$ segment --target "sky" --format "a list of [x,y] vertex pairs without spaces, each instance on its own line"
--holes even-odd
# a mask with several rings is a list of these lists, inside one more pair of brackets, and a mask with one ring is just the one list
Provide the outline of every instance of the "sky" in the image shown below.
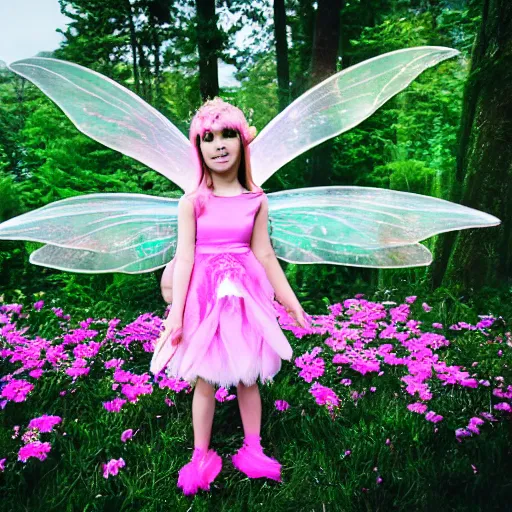
[[8,63],[20,59],[34,56],[41,51],[52,51],[58,48],[63,36],[55,31],[58,28],[65,29],[68,18],[61,14],[58,0],[0,0],[0,59]]
[[[9,64],[13,61],[34,56],[43,51],[52,51],[58,48],[64,37],[55,30],[59,28],[65,30],[67,22],[72,21],[61,13],[58,0],[0,0],[0,60]],[[235,86],[239,83],[233,78],[234,67],[219,61],[219,80],[221,87],[230,86]]]

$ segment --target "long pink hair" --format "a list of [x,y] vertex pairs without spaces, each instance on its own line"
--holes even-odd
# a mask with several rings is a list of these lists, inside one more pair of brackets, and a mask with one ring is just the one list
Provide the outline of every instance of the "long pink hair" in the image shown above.
[[191,143],[195,149],[197,175],[196,186],[187,196],[193,197],[197,217],[201,214],[213,191],[213,183],[210,170],[205,163],[200,148],[200,141],[206,131],[222,130],[227,128],[235,130],[239,133],[242,147],[242,155],[238,174],[238,178],[242,186],[255,193],[263,193],[262,189],[253,182],[250,161],[250,154],[249,145],[254,137],[244,115],[240,109],[217,97],[208,101],[198,110],[191,123],[189,137]]

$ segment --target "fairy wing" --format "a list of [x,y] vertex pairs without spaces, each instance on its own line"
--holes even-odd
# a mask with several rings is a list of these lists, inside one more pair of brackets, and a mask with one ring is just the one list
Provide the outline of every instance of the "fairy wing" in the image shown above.
[[120,193],[101,193],[68,198],[16,217],[0,224],[0,239],[37,241],[48,244],[30,254],[30,262],[34,264],[78,273],[95,273],[118,272],[134,274],[153,271],[165,265],[171,260],[176,249],[178,200],[140,194]]
[[326,263],[351,266],[383,268],[395,268],[428,265],[433,261],[430,251],[418,242],[439,233],[469,228],[496,226],[501,221],[493,216],[474,209],[436,198],[411,193],[367,187],[343,186],[330,186],[298,189],[267,194],[269,207],[270,235],[276,256],[291,263]]
[[96,141],[133,158],[145,164],[170,179],[186,192],[192,190],[195,178],[193,150],[189,140],[165,117],[135,94],[112,80],[92,70],[70,62],[49,58],[34,57],[13,62],[8,66],[10,70],[31,81],[61,108],[79,130]]
[[458,50],[436,46],[425,46],[399,50],[384,54],[350,67],[332,76],[306,92],[292,103],[266,126],[250,145],[252,174],[255,183],[260,186],[277,170],[297,156],[328,139],[349,130],[367,118],[392,97],[404,89],[424,70],[458,54]]

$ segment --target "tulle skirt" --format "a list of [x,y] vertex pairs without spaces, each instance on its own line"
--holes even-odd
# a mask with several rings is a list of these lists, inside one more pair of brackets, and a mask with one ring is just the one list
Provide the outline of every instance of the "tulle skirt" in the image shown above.
[[164,357],[171,355],[170,360],[165,362],[167,377],[180,377],[194,385],[198,377],[212,384],[227,387],[241,383],[252,386],[259,378],[262,383],[271,380],[280,369],[282,359],[291,360],[292,349],[278,323],[273,305],[274,291],[262,266],[250,249],[242,247],[226,252],[211,252],[212,248],[199,248],[196,252],[183,318],[183,334],[181,343]]

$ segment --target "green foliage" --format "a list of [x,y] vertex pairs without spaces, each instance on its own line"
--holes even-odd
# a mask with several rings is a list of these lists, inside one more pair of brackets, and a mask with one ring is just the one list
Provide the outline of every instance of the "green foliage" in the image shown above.
[[436,175],[436,171],[426,166],[424,162],[413,160],[408,160],[404,161],[395,161],[385,165],[375,167],[372,172],[367,175],[365,181],[368,186],[376,186],[376,187],[422,194],[429,195],[432,189]]

